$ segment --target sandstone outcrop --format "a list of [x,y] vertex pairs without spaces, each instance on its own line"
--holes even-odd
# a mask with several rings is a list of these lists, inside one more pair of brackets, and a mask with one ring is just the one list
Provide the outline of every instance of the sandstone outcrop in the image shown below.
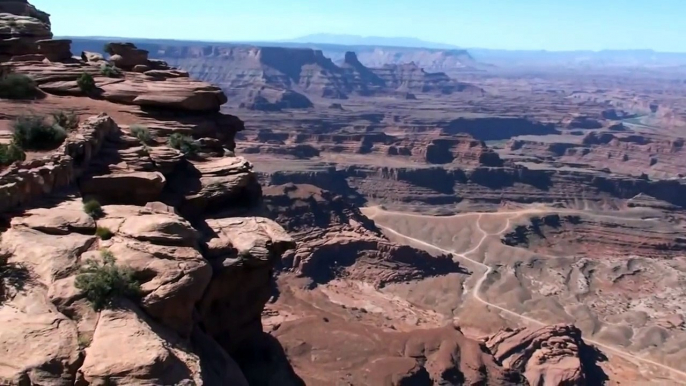
[[149,62],[148,57],[148,51],[139,49],[133,43],[108,43],[107,46],[108,53],[111,55],[109,61],[117,67],[127,70],[131,70],[138,65],[148,65]]
[[[0,319],[4,327],[0,333],[0,384],[116,384],[123,385],[160,384],[255,385],[254,374],[248,371],[266,361],[278,362],[283,381],[298,382],[278,344],[256,356],[250,354],[264,339],[259,315],[270,295],[270,276],[274,265],[294,243],[279,225],[265,218],[219,215],[214,209],[245,211],[260,200],[260,189],[249,161],[233,155],[235,133],[243,129],[243,121],[217,111],[226,98],[219,88],[189,79],[186,72],[169,69],[164,62],[147,59],[147,52],[126,44],[111,44],[112,62],[125,71],[111,78],[102,74],[103,58],[85,51],[81,61],[69,58],[69,41],[51,40],[48,21],[26,4],[24,8],[13,3],[13,9],[32,16],[1,15],[18,23],[27,47],[27,56],[11,63],[13,71],[30,75],[44,91],[65,96],[51,99],[55,107],[79,97],[85,112],[99,105],[120,118],[121,114],[109,102],[154,107],[156,111],[126,109],[153,124],[140,128],[150,138],[143,138],[129,125],[118,125],[109,114],[81,118],[81,124],[69,131],[66,139],[56,150],[27,154],[27,160],[4,167],[0,172],[0,212],[2,216],[0,246]],[[108,250],[119,267],[126,267],[140,286],[140,294],[129,299],[118,298],[104,310],[95,310],[77,287],[77,277],[86,261],[100,258],[101,250]],[[84,72],[94,75],[102,100],[86,99],[75,81]],[[185,154],[166,142],[173,133],[193,142],[194,154]],[[101,211],[85,213],[84,202],[94,198],[102,203]],[[150,67],[145,73],[127,71],[141,65]],[[2,114],[2,121],[14,116]]]
[[[30,75],[34,79],[41,90],[50,94],[79,96],[85,94],[78,86],[76,81],[85,72],[94,77],[98,96],[114,103],[127,104],[160,109],[178,109],[199,112],[218,112],[220,106],[226,102],[227,98],[221,89],[206,83],[193,80],[169,70],[153,72],[149,74],[125,71],[121,76],[109,77],[101,73],[102,63],[96,55],[88,54],[82,57],[83,61],[69,64],[56,63],[12,62],[11,67],[14,72]],[[46,45],[46,50],[55,49]],[[46,56],[55,54],[46,51]],[[166,68],[163,63],[159,67]]]
[[423,251],[407,246],[394,244],[384,237],[375,225],[342,197],[310,185],[285,184],[287,185],[265,187],[264,198],[266,214],[288,230],[298,243],[296,249],[285,254],[282,262],[283,268],[308,278],[315,284],[342,277],[352,280],[359,280],[381,287],[389,283],[413,280],[460,271],[460,266],[447,255],[434,257]]
[[[452,79],[443,73],[428,73],[413,64],[394,65],[378,68],[366,68],[352,52],[347,53],[341,66],[337,66],[319,50],[299,48],[232,46],[190,47],[141,44],[172,65],[184,68],[194,77],[220,85],[232,100],[250,109],[274,111],[282,109],[309,108],[312,102],[321,98],[336,99],[346,99],[354,95],[366,96],[377,95],[395,95],[399,92],[433,93],[445,94],[466,92],[481,95],[483,89]],[[144,61],[144,54],[131,55],[137,59],[125,64],[130,69],[132,64]],[[207,63],[212,63],[211,68],[222,68],[219,72],[209,71]],[[114,55],[116,61],[121,61],[125,55]],[[89,44],[81,47],[82,50],[92,50]]]
[[[47,14],[44,21],[40,20],[31,16],[26,16],[8,13],[3,13],[8,4],[4,2],[0,4],[0,22],[0,62],[6,61],[12,58],[12,57],[39,53],[37,41],[52,38],[49,21],[47,21]],[[18,9],[24,14],[31,14],[38,16],[28,8]]]
[[488,338],[485,344],[493,354],[496,360],[507,368],[518,370],[526,376],[530,384],[547,386],[560,385],[572,385],[601,384],[605,379],[590,378],[587,373],[591,370],[585,368],[590,360],[593,365],[593,359],[588,357],[594,350],[586,345],[581,338],[581,332],[577,327],[566,325],[555,325],[535,330],[526,328],[513,330],[509,329],[503,330]]
[[119,129],[112,119],[104,114],[89,118],[74,132],[69,134],[64,143],[54,154],[15,165],[0,171],[0,212],[5,211],[25,205],[45,194],[57,191],[70,185],[83,173],[100,150],[107,137],[116,133]]
[[38,52],[46,57],[49,61],[54,62],[58,62],[67,60],[71,59],[72,55],[71,50],[71,45],[72,41],[67,39],[49,39],[45,40],[40,40],[36,42],[38,46]]
[[[109,205],[103,207],[104,215],[95,221],[83,212],[81,201],[66,201],[55,208],[30,210],[12,220],[11,228],[2,234],[0,250],[9,263],[27,270],[28,285],[19,290],[9,289],[8,303],[0,307],[0,313],[12,324],[31,319],[30,327],[40,329],[25,350],[14,350],[11,358],[3,356],[3,363],[9,363],[0,375],[2,380],[30,380],[33,384],[56,380],[96,383],[115,378],[119,384],[195,382],[199,384],[245,384],[243,374],[227,354],[207,360],[211,363],[219,362],[224,369],[207,375],[202,350],[190,350],[185,342],[191,339],[215,340],[223,348],[202,348],[237,354],[252,339],[259,338],[261,331],[259,316],[269,294],[269,271],[279,256],[294,245],[291,239],[277,224],[261,218],[222,218],[209,222],[212,233],[220,235],[216,242],[208,238],[207,255],[200,247],[207,237],[165,205],[151,204],[145,207]],[[129,267],[141,284],[142,294],[137,303],[122,304],[121,309],[94,314],[74,286],[74,275],[82,261],[97,257],[99,248],[107,248],[117,259],[117,263]],[[2,333],[3,347],[17,347],[26,343],[20,326]],[[99,240],[93,235],[97,223],[98,227],[108,229],[113,235],[107,240]],[[204,332],[199,332],[194,313],[200,315]],[[47,326],[60,326],[47,328],[33,325],[44,318]],[[31,308],[19,315],[21,304]],[[42,308],[36,308],[39,302],[49,300]],[[60,366],[47,365],[59,360]],[[219,312],[220,303],[225,311]]]

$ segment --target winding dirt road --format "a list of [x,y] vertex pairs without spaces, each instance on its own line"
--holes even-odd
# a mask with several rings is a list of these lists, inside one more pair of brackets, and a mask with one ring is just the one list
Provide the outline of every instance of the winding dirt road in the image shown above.
[[[467,261],[481,268],[485,268],[485,271],[476,284],[473,290],[473,295],[476,300],[487,306],[516,317],[536,325],[545,325],[549,324],[507,309],[492,303],[486,300],[481,297],[481,287],[492,271],[492,267],[471,258],[467,256],[478,250],[489,236],[498,236],[505,232],[509,229],[511,220],[523,214],[540,213],[541,209],[524,209],[524,210],[494,213],[489,213],[485,215],[494,216],[511,215],[506,220],[506,224],[504,228],[498,232],[491,234],[487,233],[481,228],[480,221],[484,214],[478,214],[476,225],[477,229],[483,234],[476,246],[467,251],[460,253],[453,250],[448,250],[440,247],[401,233],[392,228],[381,225],[377,223],[377,226],[395,235],[426,247],[445,253],[450,254]],[[662,364],[648,359],[639,357],[624,350],[610,346],[588,338],[584,338],[584,341],[588,342],[629,360],[651,365],[670,372],[678,376],[686,378],[686,372]],[[382,212],[414,217],[437,217],[435,216],[398,212],[386,211],[378,207],[368,208],[374,212],[367,216],[373,219],[375,215]],[[445,217],[460,217],[473,216],[476,214],[472,213]],[[484,263],[486,260],[486,255],[484,255]]]

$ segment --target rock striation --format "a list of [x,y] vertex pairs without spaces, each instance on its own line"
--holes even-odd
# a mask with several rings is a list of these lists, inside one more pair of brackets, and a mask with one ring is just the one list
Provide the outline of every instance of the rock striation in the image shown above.
[[[388,66],[376,69],[364,66],[352,51],[347,53],[343,62],[339,67],[319,50],[300,48],[235,46],[188,47],[184,46],[160,46],[141,43],[139,44],[175,66],[183,68],[196,78],[220,85],[227,93],[230,99],[250,109],[269,110],[292,108],[310,108],[308,100],[329,99],[346,99],[353,96],[390,95],[404,95],[408,92],[446,94],[461,92],[483,94],[482,89],[452,79],[443,73],[429,73],[414,64]],[[144,61],[147,51],[135,49],[135,61],[123,62],[126,69],[135,63]],[[91,51],[97,49],[86,43],[82,50]],[[121,61],[120,54],[114,54],[115,61]],[[135,48],[126,46],[129,51]]]
[[[16,3],[22,2],[2,2],[0,5],[0,62],[7,61],[16,56],[21,56],[39,53],[37,42],[46,39],[52,39],[52,35],[49,22],[47,15],[34,13],[29,6],[22,8],[20,3],[18,7]],[[6,13],[9,9],[21,12],[20,14]],[[42,20],[34,17],[39,16]]]
[[[263,217],[220,214],[214,210],[246,211],[259,202],[262,194],[249,161],[234,155],[234,135],[245,127],[240,119],[217,112],[226,99],[220,89],[189,79],[187,74],[147,58],[147,53],[127,44],[111,44],[113,60],[122,73],[111,77],[103,73],[104,59],[90,53],[65,64],[69,41],[50,40],[48,18],[24,2],[0,2],[2,8],[31,15],[1,14],[2,20],[17,20],[26,46],[39,51],[49,61],[21,58],[8,64],[16,72],[30,75],[46,93],[52,108],[65,108],[77,102],[86,112],[102,108],[116,115],[81,116],[81,124],[69,131],[66,140],[56,149],[40,153],[27,152],[27,160],[0,169],[0,231],[0,321],[3,327],[0,332],[0,384],[54,385],[115,383],[119,385],[164,384],[255,385],[255,375],[247,370],[279,362],[279,385],[299,384],[279,345],[264,350],[260,314],[270,295],[270,279],[274,265],[286,251],[296,246],[280,225]],[[116,265],[129,269],[142,290],[131,299],[116,298],[112,307],[96,311],[75,284],[81,268],[88,260],[99,259],[102,249],[114,256]],[[138,138],[131,126],[117,124],[114,118],[122,116],[112,105],[134,105],[158,109],[152,113],[126,107],[155,123],[148,139]],[[102,100],[77,90],[76,79],[85,72],[94,75]],[[187,135],[194,152],[182,153],[166,141],[173,134]],[[85,214],[84,203],[94,198],[102,203],[102,213]],[[139,66],[151,67],[142,73],[132,71]],[[13,54],[22,51],[15,44]]]

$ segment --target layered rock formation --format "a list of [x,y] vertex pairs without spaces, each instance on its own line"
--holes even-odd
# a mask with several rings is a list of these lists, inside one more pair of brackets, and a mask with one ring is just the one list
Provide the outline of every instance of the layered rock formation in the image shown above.
[[378,287],[395,282],[402,282],[461,271],[460,265],[447,256],[432,257],[426,252],[407,246],[396,245],[385,238],[375,225],[342,197],[309,185],[288,184],[280,186],[270,186],[264,189],[265,212],[267,216],[275,220],[292,234],[298,244],[296,249],[286,254],[282,260],[283,268],[312,280],[314,284],[327,282],[336,278],[365,281]]
[[[388,66],[378,69],[369,69],[359,62],[353,52],[346,53],[344,61],[340,67],[335,64],[319,50],[299,48],[232,46],[191,47],[179,46],[157,46],[145,45],[160,58],[186,70],[195,77],[220,85],[237,104],[243,103],[246,108],[271,111],[286,108],[307,108],[312,106],[307,100],[323,98],[346,99],[350,96],[395,95],[400,92],[407,92],[449,94],[455,92],[472,92],[480,95],[484,90],[453,80],[443,73],[428,73],[414,64]],[[100,50],[85,44],[84,50]],[[120,59],[115,53],[115,62]],[[208,67],[209,62],[216,64]]]
[[[265,218],[218,215],[216,209],[245,211],[260,200],[260,189],[249,162],[232,154],[234,134],[243,129],[242,120],[216,112],[226,99],[219,89],[188,79],[186,75],[147,58],[147,54],[128,44],[113,44],[110,62],[123,72],[112,79],[101,72],[103,59],[84,53],[84,60],[66,64],[17,59],[11,62],[14,71],[32,76],[44,91],[67,95],[61,98],[45,97],[50,106],[67,108],[77,97],[84,109],[109,108],[110,102],[157,108],[152,114],[126,107],[132,112],[157,118],[147,140],[137,136],[130,126],[120,126],[107,113],[83,119],[59,148],[45,153],[29,153],[26,161],[10,165],[0,172],[2,227],[0,242],[0,324],[4,325],[0,334],[0,383],[36,385],[99,384],[139,385],[144,384],[256,384],[248,369],[279,361],[280,376],[272,384],[299,384],[278,346],[264,348],[260,314],[270,294],[270,279],[273,266],[294,243],[279,225]],[[103,250],[115,258],[115,265],[129,269],[142,291],[131,299],[117,298],[105,310],[94,309],[75,280],[88,260],[98,260]],[[104,101],[94,101],[83,94],[74,81],[85,72],[94,75]],[[1,16],[48,28],[46,15],[12,3],[14,11],[32,13],[28,16]],[[182,153],[166,141],[173,133],[187,135],[194,144],[193,153]],[[64,51],[66,41],[38,41],[36,47],[48,57]],[[84,201],[96,199],[103,203],[101,213],[85,212]],[[133,71],[140,65],[158,66],[145,74]],[[204,221],[212,211],[215,219]]]
[[[349,52],[354,51],[366,67],[378,68],[388,64],[401,64],[413,62],[429,71],[475,70],[493,67],[487,64],[476,61],[467,50],[453,49],[436,49],[399,47],[353,46],[305,43],[301,44],[280,42],[279,45],[286,47],[320,50],[335,63],[339,64],[344,62]],[[232,45],[212,42],[203,44],[146,39],[134,42],[139,46],[151,52],[165,52],[165,59],[173,62],[190,58],[205,58],[210,57]],[[84,50],[92,51],[100,49],[102,44],[91,39],[84,38],[77,39],[75,43],[79,51]]]
[[38,11],[32,6],[23,1],[4,1],[0,3],[0,61],[5,61],[17,56],[21,56],[35,54],[39,53],[37,42],[41,40],[52,38],[49,17],[47,14]]

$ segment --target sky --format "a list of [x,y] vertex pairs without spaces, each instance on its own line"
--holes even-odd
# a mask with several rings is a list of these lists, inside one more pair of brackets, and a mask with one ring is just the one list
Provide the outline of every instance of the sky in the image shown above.
[[316,33],[349,34],[366,36],[413,37],[428,41],[452,44],[462,47],[523,50],[554,50],[651,49],[670,52],[686,52],[686,0],[191,0],[117,0],[113,2],[98,0],[29,0],[38,8],[51,14],[53,33],[58,36],[105,36],[214,41],[256,41],[283,40]]

